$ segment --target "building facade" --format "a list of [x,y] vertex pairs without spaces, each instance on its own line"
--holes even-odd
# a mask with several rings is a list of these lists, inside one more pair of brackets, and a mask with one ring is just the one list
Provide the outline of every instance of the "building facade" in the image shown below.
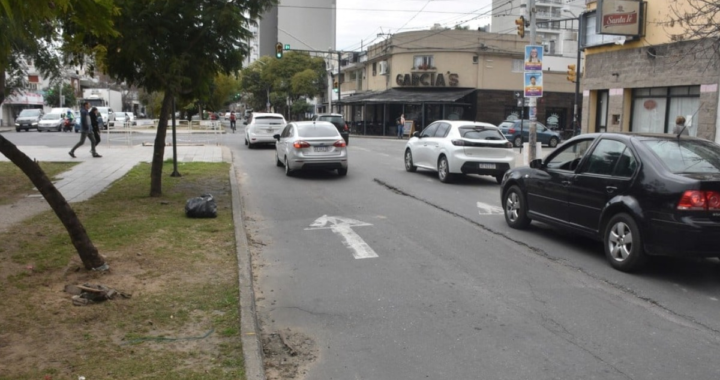
[[[344,117],[352,124],[354,133],[377,135],[394,135],[397,126],[396,119],[403,113],[407,121],[413,121],[413,130],[420,130],[437,119],[461,119],[488,122],[496,125],[505,120],[528,116],[527,98],[523,98],[525,41],[513,35],[444,29],[400,33],[369,47],[367,51],[350,57],[342,68],[341,101]],[[538,121],[556,129],[565,130],[571,126],[575,87],[566,80],[566,67],[545,62],[542,73],[543,95],[538,101]]]
[[640,4],[642,15],[638,21],[641,32],[639,36],[610,36],[597,34],[597,23],[602,12],[613,10],[598,9],[604,2],[588,1],[587,19],[586,58],[583,76],[581,80],[583,92],[582,132],[597,132],[610,131],[667,133],[673,129],[677,115],[688,119],[690,135],[720,142],[720,135],[717,130],[718,120],[718,82],[720,78],[720,69],[717,58],[708,41],[700,40],[680,41],[678,37],[684,33],[683,27],[669,22],[676,9],[684,5],[671,0],[652,0]]
[[308,50],[327,51],[336,49],[336,0],[281,0],[279,5],[265,12],[258,22],[258,28],[256,40],[251,46],[256,45],[258,50],[257,56],[274,56],[277,42],[288,45],[294,50]]

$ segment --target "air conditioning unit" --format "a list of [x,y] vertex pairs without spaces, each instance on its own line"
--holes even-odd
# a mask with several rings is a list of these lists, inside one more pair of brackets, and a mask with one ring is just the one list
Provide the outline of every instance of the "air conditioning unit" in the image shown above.
[[379,64],[379,74],[382,75],[388,75],[388,65],[387,61],[380,61]]

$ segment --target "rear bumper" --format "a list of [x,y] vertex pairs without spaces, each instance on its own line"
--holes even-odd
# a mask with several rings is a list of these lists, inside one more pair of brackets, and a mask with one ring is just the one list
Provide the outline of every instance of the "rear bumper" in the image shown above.
[[[496,157],[492,158],[484,157],[468,156],[459,152],[452,157],[450,164],[450,172],[453,173],[472,174],[487,175],[501,175],[515,166],[515,159],[514,152],[508,149],[506,157]],[[494,168],[480,167],[483,166],[491,166],[494,165]]]
[[263,135],[251,133],[249,133],[249,142],[254,144],[257,143],[276,143],[276,142],[275,138],[271,135]]
[[306,157],[302,158],[294,158],[289,161],[290,169],[293,170],[324,170],[343,169],[348,167],[348,162],[347,157],[333,158],[309,158]]
[[647,228],[643,237],[645,250],[648,255],[670,256],[681,257],[720,257],[720,223],[688,224],[689,223],[662,221],[654,220],[651,227]]

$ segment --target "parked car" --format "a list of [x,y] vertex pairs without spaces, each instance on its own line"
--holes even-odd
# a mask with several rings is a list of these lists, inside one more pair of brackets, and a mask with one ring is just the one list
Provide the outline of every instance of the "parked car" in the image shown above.
[[41,118],[37,126],[38,132],[47,131],[56,131],[60,132],[63,130],[65,118],[63,114],[59,113],[47,113]]
[[104,125],[104,129],[108,129],[110,126],[110,124],[115,125],[114,123],[116,120],[115,113],[111,108],[107,107],[96,107],[105,122]]
[[[507,139],[512,142],[515,147],[521,147],[523,142],[529,142],[529,136],[530,120],[508,120],[503,122],[498,126]],[[562,141],[562,137],[560,133],[550,129],[540,122],[536,122],[536,131],[537,141],[554,148]],[[522,132],[522,139],[521,136],[521,130]]]
[[[290,177],[295,170],[336,170],[341,177],[347,175],[348,167],[348,156],[345,142],[333,123],[321,121],[304,121],[302,122],[293,122],[284,127],[281,133],[273,136],[276,141],[276,151],[275,158],[276,166],[280,167],[284,166],[286,175]],[[258,118],[260,114],[255,114],[254,120]]]
[[116,112],[115,115],[115,121],[114,126],[123,127],[128,120],[128,118],[127,113],[123,112]]
[[582,135],[572,138],[559,147],[544,160],[537,159],[530,162],[530,166],[513,169],[507,173],[502,185],[501,198],[507,224],[511,227],[521,229],[527,227],[532,219],[602,241],[607,259],[613,268],[629,272],[640,268],[649,256],[720,257],[720,146],[712,142],[697,138],[664,134],[638,134],[604,133]]
[[275,143],[276,141],[273,136],[281,132],[286,125],[286,121],[281,114],[273,113],[254,113],[251,120],[245,129],[245,143],[250,149],[254,148],[257,144],[266,144]]
[[325,121],[331,122],[338,130],[341,135],[345,141],[348,146],[349,144],[349,129],[348,125],[341,114],[318,114],[313,116],[312,120]]
[[17,133],[24,129],[26,132],[32,129],[37,129],[40,120],[44,114],[42,109],[35,108],[31,109],[23,109],[18,116],[15,121],[15,127]]
[[506,171],[514,167],[515,157],[511,144],[499,130],[496,126],[488,123],[458,120],[441,120],[432,123],[421,132],[415,132],[406,144],[404,151],[405,170],[409,172],[415,172],[417,167],[437,171],[440,182],[451,182],[455,174],[476,174],[493,176],[500,183]]

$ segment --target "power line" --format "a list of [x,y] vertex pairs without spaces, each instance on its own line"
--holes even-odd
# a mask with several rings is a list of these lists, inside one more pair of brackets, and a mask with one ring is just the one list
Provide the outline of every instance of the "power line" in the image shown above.
[[399,28],[398,29],[398,30],[402,30],[403,27],[416,18],[419,14],[423,12],[423,11],[432,0],[427,0],[427,1],[419,11],[414,15],[404,24]]
[[[414,10],[400,9],[384,9],[356,8],[341,8],[333,7],[311,6],[305,6],[283,5],[278,5],[278,8],[291,8],[310,9],[333,10],[348,10],[355,11],[378,12],[402,12],[407,13],[418,12]],[[466,12],[440,11],[425,11],[425,13],[450,14],[466,15],[470,13]]]

